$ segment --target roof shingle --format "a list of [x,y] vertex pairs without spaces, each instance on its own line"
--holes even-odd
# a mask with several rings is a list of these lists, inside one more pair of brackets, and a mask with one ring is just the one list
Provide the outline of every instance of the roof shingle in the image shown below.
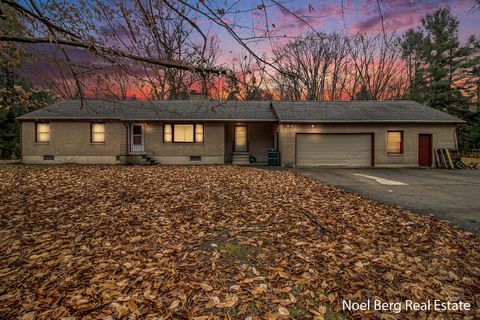
[[186,100],[162,101],[122,101],[86,100],[83,109],[79,100],[57,102],[52,105],[16,118],[20,120],[53,120],[57,119],[98,120],[152,121],[156,120],[165,121],[269,121],[292,122],[403,122],[460,123],[464,121],[413,101],[399,100],[377,101],[236,101]]
[[463,121],[448,114],[413,101],[401,100],[390,100],[386,101],[316,101],[286,102],[280,101],[273,104],[281,122],[444,122],[459,123]]
[[192,100],[154,101],[120,101],[86,100],[82,109],[80,100],[72,100],[58,102],[50,106],[29,113],[18,118],[19,120],[36,119],[97,119],[138,120],[187,121],[191,120],[196,121],[202,120],[209,121],[277,121],[277,120],[267,101],[226,101]]

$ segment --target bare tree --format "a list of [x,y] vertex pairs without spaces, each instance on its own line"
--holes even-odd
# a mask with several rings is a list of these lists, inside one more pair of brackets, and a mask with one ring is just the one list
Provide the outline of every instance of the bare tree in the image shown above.
[[46,88],[50,90],[56,96],[62,99],[67,100],[71,100],[79,98],[80,94],[78,88],[68,67],[59,59],[54,59],[51,64],[52,66],[56,67],[54,70],[55,74],[47,77]]
[[[113,0],[111,5],[103,11],[110,28],[102,35],[105,43],[114,41],[131,50],[138,56],[144,56],[152,60],[181,61],[186,64],[193,65],[198,50],[190,41],[193,29],[187,20],[177,14],[188,15],[190,10],[182,4],[178,5],[163,1],[139,1]],[[142,72],[143,81],[150,87],[150,98],[159,100],[170,99],[177,99],[183,96],[188,92],[189,80],[189,71],[175,68],[169,68],[163,65],[152,65],[146,62],[139,62]],[[118,10],[111,10],[113,3]],[[131,69],[127,63],[123,66]]]
[[[219,81],[215,76],[223,76],[233,83],[240,80],[233,71],[220,66],[209,56],[210,28],[215,25],[231,37],[262,70],[270,75],[269,82],[278,92],[278,97],[286,99],[312,99],[316,100],[354,98],[361,96],[374,99],[381,99],[391,96],[399,96],[405,83],[399,74],[398,45],[386,32],[383,19],[387,17],[382,11],[379,0],[375,4],[381,18],[382,34],[375,37],[359,35],[352,38],[333,34],[327,35],[316,30],[313,22],[326,16],[316,16],[311,5],[308,11],[295,10],[294,6],[285,1],[263,0],[259,3],[247,4],[238,1],[212,0],[198,1],[174,0],[90,0],[86,1],[30,0],[21,2],[14,0],[0,0],[3,5],[18,13],[16,28],[0,31],[0,48],[15,51],[13,45],[34,47],[38,44],[53,44],[63,53],[81,98],[84,85],[82,85],[84,69],[72,60],[65,48],[72,47],[87,51],[99,58],[100,64],[113,66],[144,89],[148,87],[146,97],[156,99],[176,99],[186,96],[191,86],[200,83],[203,92],[215,90],[215,83],[224,83],[225,79]],[[307,28],[311,32],[305,36],[289,37],[276,24],[274,10],[290,17]],[[273,39],[292,39],[290,43],[274,51],[273,60],[253,50],[252,44],[264,41],[273,47]],[[242,80],[241,85],[254,89],[265,85],[256,76]],[[252,15],[252,21],[246,23],[237,17],[243,14]],[[343,0],[338,3],[344,13]],[[255,15],[260,21],[253,21]]]
[[245,100],[263,100],[271,97],[266,87],[267,83],[266,82],[267,73],[265,69],[265,65],[255,59],[251,54],[244,53],[237,56],[234,60],[232,68],[235,78],[235,79],[231,81],[230,98]]
[[[176,97],[184,86],[181,80],[185,72],[196,72],[232,76],[227,70],[215,67],[204,67],[205,63],[195,64],[200,59],[191,59],[191,54],[200,54],[203,58],[208,42],[208,31],[212,24],[222,28],[250,54],[260,61],[266,62],[251,49],[249,44],[272,36],[274,32],[269,30],[267,9],[274,7],[286,10],[284,4],[271,0],[268,4],[254,5],[250,8],[240,7],[238,2],[231,5],[215,0],[194,3],[184,0],[169,1],[138,0],[130,1],[123,0],[57,1],[40,1],[30,0],[21,3],[14,0],[0,0],[1,3],[16,11],[22,18],[16,31],[0,32],[2,48],[6,47],[5,43],[21,45],[54,44],[61,50],[66,47],[73,47],[87,50],[111,64],[120,64],[126,61],[146,64],[150,69],[144,75],[147,81],[152,82],[152,94],[157,98]],[[248,35],[241,35],[234,30],[247,27],[240,26],[237,21],[230,21],[236,14],[256,11],[265,12],[266,31],[261,28],[253,28]],[[198,17],[205,19],[210,23],[207,27],[200,27],[196,22]],[[77,83],[81,80],[76,75],[76,71],[73,67],[71,71]],[[293,14],[296,19],[306,19],[302,14]],[[197,52],[188,49],[192,46],[201,47]],[[107,32],[103,32],[104,24],[112,27]],[[65,52],[66,61],[70,59]],[[78,88],[81,95],[81,84]],[[170,72],[164,69],[175,70]]]
[[350,39],[348,37],[335,33],[330,36],[329,40],[331,55],[332,57],[328,72],[329,81],[327,81],[325,95],[327,100],[339,100],[343,99],[346,85],[348,80],[349,56],[348,48]]
[[[202,72],[197,73],[189,73],[187,78],[186,87],[191,88],[197,86],[202,93],[215,99],[219,100],[223,98],[221,91],[217,84],[222,83],[222,78],[215,74]],[[219,51],[219,39],[215,36],[210,36],[205,47],[199,46],[194,47],[194,54],[192,57],[193,63],[199,65],[210,68],[219,65],[218,61]]]
[[348,52],[347,48],[348,40],[346,38],[334,33],[329,35],[325,34],[310,33],[303,39],[299,39],[288,43],[282,47],[274,50],[274,62],[279,70],[283,71],[276,74],[274,80],[282,98],[316,100],[322,100],[340,98],[342,90],[345,84],[345,70]]
[[400,58],[401,54],[398,43],[398,39],[393,35],[386,39],[383,34],[381,34],[371,37],[361,34],[357,34],[349,43],[349,52],[352,65],[350,77],[351,77],[350,83],[345,87],[350,98],[369,99],[375,100],[388,98],[399,89],[391,84],[399,81],[402,76],[401,70],[404,67]]

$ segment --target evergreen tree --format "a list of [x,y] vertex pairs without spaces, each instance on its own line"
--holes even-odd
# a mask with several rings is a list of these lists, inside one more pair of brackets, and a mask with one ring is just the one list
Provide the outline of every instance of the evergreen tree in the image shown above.
[[465,57],[462,61],[462,67],[456,82],[457,86],[468,99],[476,104],[476,111],[480,113],[480,41],[475,36],[471,36],[468,40],[466,46],[462,47],[465,52]]
[[468,56],[468,50],[461,46],[458,37],[458,30],[459,22],[451,13],[449,8],[441,8],[436,11],[425,16],[421,21],[426,33],[424,44],[425,46],[425,59],[428,64],[426,71],[426,75],[428,83],[428,91],[426,94],[426,100],[430,106],[456,114],[459,108],[466,108],[466,101],[458,88],[454,87],[454,81],[459,80],[457,77],[463,62]]
[[52,101],[50,95],[44,91],[34,90],[29,83],[19,77],[8,68],[2,67],[0,70],[0,159],[7,159],[18,158],[19,154],[19,123],[14,119],[21,115],[45,106]]
[[405,98],[421,102],[425,102],[426,98],[425,94],[427,91],[427,84],[425,80],[425,68],[426,64],[425,57],[425,38],[423,32],[420,30],[409,29],[405,33],[400,41],[400,45],[402,52],[402,57],[406,64],[406,68],[408,80],[408,91],[405,95]]
[[450,8],[441,8],[436,11],[425,16],[421,21],[422,28],[418,30],[409,29],[401,39],[402,56],[406,64],[410,89],[405,93],[405,98],[428,104],[432,107],[449,113],[466,121],[465,125],[460,128],[459,135],[459,145],[462,150],[480,147],[480,114],[469,111],[470,107],[475,104],[479,105],[480,91],[480,43],[473,35],[465,44],[461,44],[458,35],[459,22],[451,13]]
[[360,89],[355,95],[355,99],[358,100],[372,100],[372,99],[365,85],[362,85]]

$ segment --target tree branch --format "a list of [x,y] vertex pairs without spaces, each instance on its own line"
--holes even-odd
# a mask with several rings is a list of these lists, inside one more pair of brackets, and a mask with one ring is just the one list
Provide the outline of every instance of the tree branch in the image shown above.
[[80,39],[81,38],[77,35],[63,28],[52,23],[47,19],[45,17],[41,16],[38,15],[21,5],[13,1],[9,0],[0,0],[0,3],[4,3],[8,5],[18,11],[18,12],[26,14],[43,23],[44,24],[49,28],[51,28],[61,32],[70,36],[76,39]]
[[100,55],[111,55],[135,61],[147,63],[155,65],[159,65],[167,68],[171,68],[190,71],[201,72],[222,75],[228,75],[228,69],[205,68],[181,63],[180,62],[168,61],[150,58],[130,54],[117,49],[106,48],[90,43],[60,39],[53,40],[48,38],[34,38],[19,36],[0,35],[0,41],[32,44],[49,43],[55,43],[61,45],[73,47],[82,48]]

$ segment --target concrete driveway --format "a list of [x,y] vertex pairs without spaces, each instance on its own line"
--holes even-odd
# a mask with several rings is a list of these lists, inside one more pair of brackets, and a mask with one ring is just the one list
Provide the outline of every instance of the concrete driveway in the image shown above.
[[459,225],[466,230],[480,232],[480,170],[457,170],[427,169],[403,169],[398,168],[392,169],[370,168],[363,169],[331,168],[313,168],[309,169],[295,168],[296,172],[355,193],[361,194],[369,198],[406,208],[421,214],[432,214],[440,219],[447,220]]

